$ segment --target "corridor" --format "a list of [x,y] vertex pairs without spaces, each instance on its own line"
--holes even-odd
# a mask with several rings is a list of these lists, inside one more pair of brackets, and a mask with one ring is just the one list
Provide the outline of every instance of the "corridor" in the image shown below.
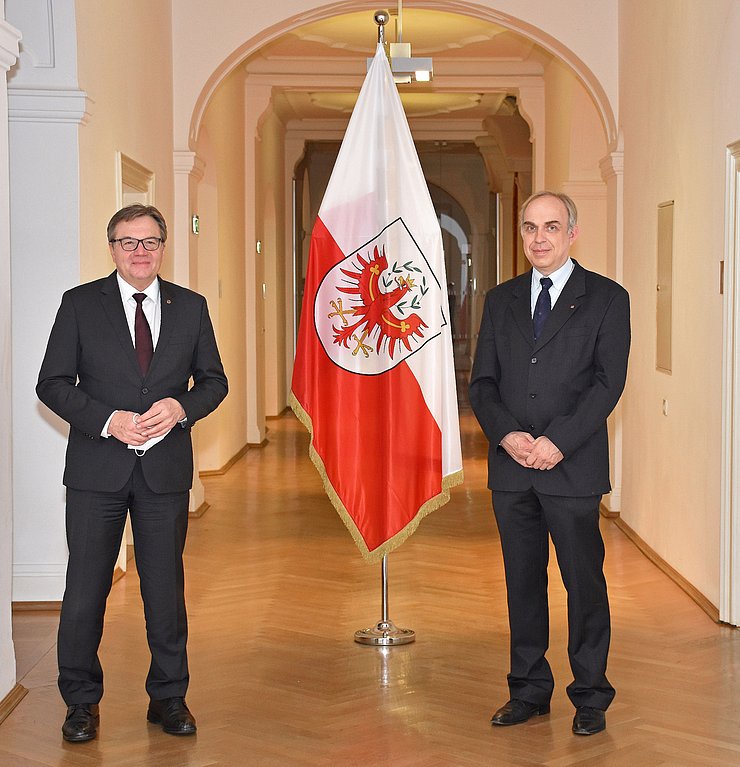
[[359,764],[404,767],[665,766],[740,765],[740,634],[716,624],[639,552],[611,522],[603,520],[614,628],[609,676],[618,693],[607,717],[607,732],[590,738],[577,738],[569,732],[573,712],[563,689],[569,680],[565,644],[565,596],[553,562],[550,660],[558,682],[551,714],[515,728],[491,728],[489,716],[505,700],[508,642],[502,562],[485,479],[485,441],[468,410],[462,412],[465,484],[453,490],[453,501],[424,520],[416,534],[389,558],[390,618],[417,633],[416,643],[390,649],[355,644],[353,631],[376,624],[380,617],[380,567],[366,565],[326,497],[308,455],[308,435],[290,412],[270,422],[266,447],[251,450],[223,476],[204,479],[210,509],[191,523],[185,556],[190,625],[191,688],[187,700],[200,726],[195,738],[173,738],[145,721],[147,699],[143,684],[148,658],[135,568],[112,588],[101,655],[107,681],[98,740],[76,745],[64,744],[59,731],[65,711],[55,685],[55,613],[19,612],[14,617],[19,682],[30,691],[0,728],[0,764],[4,767],[150,767],[348,767]]

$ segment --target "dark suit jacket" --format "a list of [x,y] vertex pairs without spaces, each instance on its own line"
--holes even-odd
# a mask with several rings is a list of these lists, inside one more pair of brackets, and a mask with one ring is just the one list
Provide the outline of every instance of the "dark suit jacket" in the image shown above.
[[158,493],[185,491],[192,486],[193,465],[190,427],[217,407],[227,393],[227,385],[205,299],[199,294],[160,279],[161,315],[160,335],[147,377],[141,376],[115,273],[107,277],[69,290],[64,295],[49,339],[36,390],[41,401],[70,424],[64,480],[66,486],[82,490],[115,491],[121,489],[132,473],[137,454],[115,438],[101,438],[101,432],[112,411],[117,409],[143,413],[156,401],[168,397],[176,399],[184,408],[187,418],[187,428],[175,427],[161,442],[148,450],[140,460],[149,488]]
[[[630,340],[629,299],[627,292],[613,281],[585,269],[577,264],[557,301],[538,340],[534,342],[531,314],[531,270],[489,291],[486,298],[470,386],[470,403],[489,441],[489,489],[519,492],[531,488],[546,494],[565,496],[600,495],[610,491],[608,442],[606,421],[624,389]],[[565,458],[550,471],[528,469],[515,462],[498,443],[511,431],[527,431],[535,437],[546,435],[562,452]]]

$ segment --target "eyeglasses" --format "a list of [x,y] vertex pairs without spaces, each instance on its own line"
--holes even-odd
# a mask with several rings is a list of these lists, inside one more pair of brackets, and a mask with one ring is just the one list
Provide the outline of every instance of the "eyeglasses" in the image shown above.
[[162,238],[154,237],[139,239],[126,237],[126,238],[111,239],[109,242],[112,244],[118,242],[122,250],[127,251],[135,251],[141,243],[146,251],[154,251],[158,249],[162,243]]

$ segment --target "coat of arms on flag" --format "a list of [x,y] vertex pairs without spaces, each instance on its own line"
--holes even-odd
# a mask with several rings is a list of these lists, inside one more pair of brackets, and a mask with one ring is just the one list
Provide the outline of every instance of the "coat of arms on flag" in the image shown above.
[[379,561],[412,534],[423,517],[449,500],[449,489],[462,481],[462,464],[444,259],[440,228],[383,47],[379,43],[348,126],[313,229],[290,398],[291,407],[311,433],[310,455],[322,478],[326,492],[367,560]]
[[335,363],[346,370],[367,375],[382,373],[422,349],[425,344],[438,336],[448,321],[438,299],[441,292],[440,280],[402,220],[396,219],[374,238],[334,266],[325,276],[317,292],[314,307],[314,322],[324,350]]

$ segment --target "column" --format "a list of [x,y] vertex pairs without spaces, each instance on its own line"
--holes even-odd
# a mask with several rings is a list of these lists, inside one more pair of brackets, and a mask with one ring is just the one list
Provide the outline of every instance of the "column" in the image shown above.
[[[170,227],[170,239],[168,243],[168,253],[173,265],[173,281],[178,284],[197,291],[198,239],[192,230],[192,215],[197,212],[198,184],[203,177],[205,167],[203,162],[192,150],[173,151],[174,185],[174,219]],[[204,487],[199,477],[198,437],[197,428],[192,431],[194,471],[190,500],[190,512],[197,515],[203,512],[207,507]]]
[[[6,74],[18,58],[20,33],[0,18],[0,69],[2,76],[0,91],[0,123],[3,127],[0,133],[0,168],[6,169],[0,174],[0,387],[4,393],[11,391],[11,269],[9,183],[8,106]],[[16,669],[11,620],[12,583],[13,498],[12,475],[12,412],[11,399],[4,395],[0,400],[0,702],[12,690],[16,680]]]

